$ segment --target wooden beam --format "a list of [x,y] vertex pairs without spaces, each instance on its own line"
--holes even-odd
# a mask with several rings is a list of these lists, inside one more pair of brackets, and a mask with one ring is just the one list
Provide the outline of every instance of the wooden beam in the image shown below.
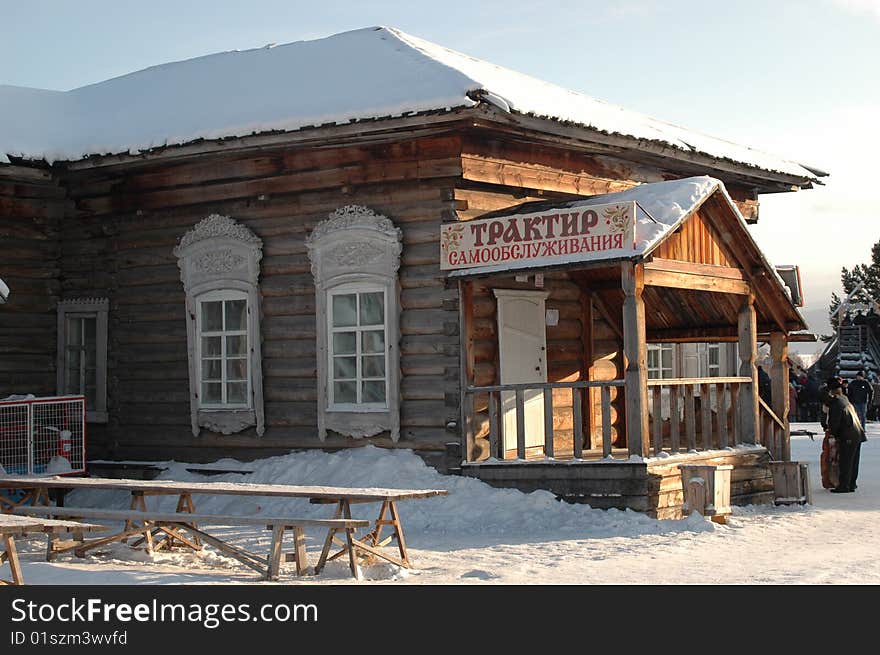
[[655,257],[645,263],[646,274],[648,270],[656,270],[674,272],[729,279],[742,281],[746,281],[746,276],[741,269],[734,267],[689,262],[663,258]]
[[747,282],[739,280],[692,273],[682,273],[664,270],[651,269],[645,268],[645,285],[685,289],[691,290],[744,295],[749,294],[750,288]]
[[649,456],[648,404],[647,395],[647,353],[645,333],[645,308],[642,296],[644,288],[644,270],[642,265],[624,261],[621,265],[622,286],[625,296],[623,307],[623,337],[624,353],[626,358],[625,381],[627,442],[629,454],[645,457]]
[[790,431],[788,419],[790,406],[789,397],[789,380],[788,345],[784,333],[775,332],[770,334],[770,351],[771,365],[769,374],[771,379],[771,406],[775,414],[783,421],[785,428],[782,437],[782,460],[790,461]]
[[756,315],[754,305],[754,296],[751,294],[745,297],[739,313],[738,322],[739,335],[738,350],[740,360],[739,375],[743,377],[749,377],[752,381],[751,385],[744,384],[738,396],[738,405],[737,409],[740,419],[739,424],[740,432],[737,443],[756,443],[756,439],[758,427],[758,392],[756,360],[757,349],[756,336]]

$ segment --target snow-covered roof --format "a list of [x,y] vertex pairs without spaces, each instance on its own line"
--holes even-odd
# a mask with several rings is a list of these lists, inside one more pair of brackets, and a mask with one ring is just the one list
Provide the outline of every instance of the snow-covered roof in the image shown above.
[[679,127],[463,54],[391,28],[373,26],[324,38],[250,50],[225,52],[157,66],[65,92],[0,85],[0,163],[11,155],[30,159],[75,160],[88,156],[139,152],[168,145],[333,124],[476,106],[481,96],[503,110],[581,126],[596,131],[659,143],[690,153],[701,153],[759,169],[815,180],[819,173],[792,161]]

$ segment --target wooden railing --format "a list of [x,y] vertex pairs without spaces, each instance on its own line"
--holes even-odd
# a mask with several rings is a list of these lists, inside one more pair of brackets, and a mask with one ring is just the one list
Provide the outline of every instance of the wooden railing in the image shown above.
[[[624,387],[624,380],[510,384],[468,387],[465,393],[465,428],[468,441],[488,433],[489,457],[504,459],[506,454],[503,437],[504,405],[515,415],[516,459],[527,460],[526,395],[532,395],[531,402],[543,402],[543,439],[542,448],[544,458],[556,458],[555,429],[554,390],[571,390],[572,458],[582,459],[584,450],[591,450],[592,435],[584,436],[584,407],[592,412],[588,389],[598,389],[600,395],[601,419],[591,428],[602,432],[602,457],[612,454],[612,387]],[[752,381],[750,377],[712,377],[702,378],[648,379],[649,436],[653,455],[693,452],[731,447],[752,440],[743,436],[752,432],[743,428],[738,406],[741,394],[750,393]],[[767,447],[774,459],[782,459],[785,440],[785,424],[761,401],[759,413],[759,425],[755,426],[755,442]],[[479,411],[475,411],[475,400],[480,396]],[[472,461],[471,453],[467,452],[467,461]]]
[[664,452],[675,454],[679,452],[718,449],[736,445],[742,442],[743,431],[737,409],[740,393],[748,392],[753,379],[747,377],[712,377],[704,378],[648,379],[649,411],[649,429],[654,456]]
[[756,442],[764,446],[770,454],[772,459],[776,461],[786,461],[790,458],[787,450],[786,425],[763,400],[759,398],[759,420],[756,429]]
[[[541,392],[543,399],[543,453],[545,458],[555,458],[556,454],[554,435],[554,407],[553,390],[571,389],[571,399],[573,442],[572,457],[576,459],[582,458],[584,449],[584,406],[591,412],[590,393],[584,399],[584,390],[596,388],[600,390],[602,443],[603,456],[611,455],[612,448],[612,410],[611,387],[624,387],[624,380],[509,384],[468,387],[465,394],[465,408],[466,430],[470,439],[474,436],[477,417],[475,411],[475,396],[487,394],[489,457],[505,459],[502,432],[502,420],[503,394],[512,394],[515,416],[517,459],[523,460],[527,458],[525,399],[527,392]],[[470,462],[470,452],[466,456]]]

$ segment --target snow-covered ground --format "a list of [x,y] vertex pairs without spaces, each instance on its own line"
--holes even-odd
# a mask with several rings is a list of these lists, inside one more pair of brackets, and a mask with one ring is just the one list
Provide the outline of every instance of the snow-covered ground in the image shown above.
[[[25,583],[39,585],[227,584],[386,585],[419,584],[445,585],[494,583],[532,585],[595,584],[880,584],[880,423],[868,423],[868,442],[863,444],[858,492],[851,494],[831,494],[820,485],[819,464],[822,431],[818,424],[793,424],[791,428],[815,431],[815,441],[804,435],[792,437],[792,458],[810,463],[814,505],[779,507],[769,505],[734,507],[728,525],[719,525],[695,515],[683,520],[656,520],[632,511],[602,510],[559,502],[548,492],[523,493],[509,489],[495,489],[473,479],[440,475],[409,451],[390,451],[369,447],[334,453],[305,452],[246,463],[223,459],[214,466],[254,470],[250,475],[226,474],[208,480],[379,487],[448,488],[449,496],[400,503],[413,571],[386,564],[365,567],[365,580],[355,582],[342,560],[331,562],[319,576],[296,577],[292,564],[285,565],[279,583],[261,582],[255,572],[209,548],[200,553],[147,553],[117,544],[81,559],[65,554],[50,564],[44,561],[45,537],[19,541]],[[330,507],[301,500],[195,496],[200,513],[328,515]],[[77,490],[66,497],[68,506],[127,507],[127,493]],[[235,543],[257,552],[268,552],[269,534],[250,528],[217,529]],[[161,479],[206,480],[185,470],[188,464],[168,462]],[[307,548],[312,565],[320,551],[321,532],[307,530]],[[152,497],[150,506],[174,510],[174,498]],[[374,519],[376,505],[357,506],[355,514]]]

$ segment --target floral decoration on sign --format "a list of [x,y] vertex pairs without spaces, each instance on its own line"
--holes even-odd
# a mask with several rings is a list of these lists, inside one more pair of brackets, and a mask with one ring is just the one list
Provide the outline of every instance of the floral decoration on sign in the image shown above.
[[460,225],[455,225],[444,230],[441,240],[441,247],[443,252],[446,253],[453,250],[458,250],[461,244],[461,240],[466,226]]
[[630,219],[628,211],[629,207],[626,205],[616,205],[607,208],[603,211],[606,224],[609,225],[611,234],[620,233],[625,233]]

